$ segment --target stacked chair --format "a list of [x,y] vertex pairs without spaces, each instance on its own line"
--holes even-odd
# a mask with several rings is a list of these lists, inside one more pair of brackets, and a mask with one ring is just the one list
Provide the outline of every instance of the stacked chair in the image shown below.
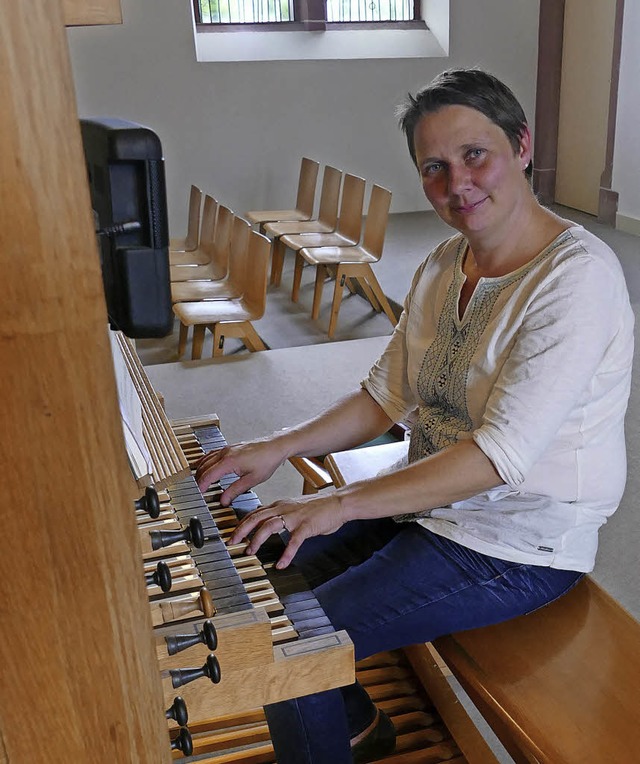
[[345,285],[352,293],[361,292],[377,312],[383,311],[393,325],[397,324],[397,319],[375,276],[371,266],[379,260],[382,254],[391,201],[391,192],[376,184],[372,186],[364,231],[362,225],[363,209],[366,183],[364,179],[327,165],[324,170],[318,217],[299,221],[286,219],[266,221],[266,216],[274,216],[276,211],[268,211],[247,213],[247,218],[255,221],[260,220],[262,230],[273,238],[271,276],[271,284],[280,285],[286,249],[292,250],[296,255],[291,297],[293,302],[298,302],[303,269],[306,264],[316,266],[316,272],[312,314],[314,321],[319,315],[324,282],[327,277],[336,278],[328,331],[329,339],[334,336]]
[[342,171],[327,165],[324,170],[318,215],[315,219],[303,221],[275,221],[264,224],[263,228],[265,233],[273,237],[274,241],[270,282],[274,285],[280,285],[286,247],[280,240],[281,236],[305,233],[329,233],[335,230],[338,220],[338,208],[342,178]]
[[216,262],[215,243],[215,236],[219,202],[210,195],[205,195],[198,245],[196,249],[190,252],[176,253],[170,253],[171,281],[185,281],[195,279],[210,279],[223,277],[226,271],[226,252],[222,266]]
[[170,257],[171,264],[178,264],[184,259],[185,262],[191,262],[189,254],[197,250],[199,242],[200,223],[202,200],[202,192],[200,188],[191,184],[188,205],[188,218],[187,233],[184,238],[171,238],[169,243]]
[[295,209],[249,211],[244,214],[251,223],[259,225],[261,229],[266,223],[274,221],[303,221],[311,219],[313,212],[319,165],[317,161],[304,157],[301,163]]
[[[190,187],[188,235],[180,243],[173,240],[170,255],[173,310],[180,323],[179,356],[185,352],[190,327],[193,327],[192,359],[200,359],[207,328],[213,335],[213,357],[222,355],[225,335],[240,338],[250,351],[267,349],[252,324],[265,314],[268,262],[271,254],[271,284],[280,286],[286,249],[295,252],[295,264],[291,296],[293,303],[298,301],[304,265],[316,266],[312,314],[315,321],[319,315],[324,283],[327,278],[335,279],[328,331],[328,338],[334,337],[344,289],[362,294],[377,312],[384,312],[394,327],[397,319],[372,270],[382,255],[392,193],[377,184],[372,185],[364,227],[363,216],[366,180],[328,165],[324,169],[317,217],[313,217],[319,162],[304,157],[301,162],[295,208],[279,210],[256,210],[245,213],[245,220],[207,193],[201,208],[202,191],[195,186]],[[259,230],[251,230],[251,224],[258,226]]]
[[216,204],[216,217],[210,231],[202,232],[200,250],[207,258],[205,262],[199,265],[183,265],[171,267],[171,280],[172,302],[178,302],[207,299],[213,289],[217,296],[226,296],[220,290],[228,276],[229,262],[229,254],[234,215],[229,208],[220,204]]
[[235,215],[228,207],[216,203],[217,213],[213,227],[202,232],[200,250],[209,256],[207,262],[196,265],[171,266],[173,311],[180,323],[178,355],[182,357],[187,344],[189,328],[193,326],[192,359],[200,359],[207,328],[213,333],[213,358],[223,354],[225,336],[239,337],[250,351],[264,350],[266,347],[251,323],[261,318],[265,309],[269,259],[271,244],[268,238],[256,231],[252,231],[249,222]]
[[394,327],[397,323],[397,319],[371,267],[382,255],[392,193],[378,185],[373,185],[361,244],[351,245],[305,246],[298,251],[296,263],[296,294],[299,285],[301,270],[297,263],[303,261],[316,267],[316,274],[312,314],[313,320],[318,318],[324,282],[325,274],[330,268],[335,278],[335,285],[327,337],[332,338],[335,330],[344,287],[347,279],[352,279],[362,290],[374,309],[380,313],[382,309]]

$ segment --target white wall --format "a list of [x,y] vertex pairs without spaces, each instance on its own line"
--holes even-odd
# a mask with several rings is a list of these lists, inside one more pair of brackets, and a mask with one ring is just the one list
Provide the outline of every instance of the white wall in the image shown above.
[[615,146],[613,172],[613,189],[619,192],[618,217],[617,227],[640,235],[640,143],[638,139],[640,119],[640,50],[637,43],[640,38],[640,4],[635,0],[626,0],[624,16]]
[[85,116],[110,115],[139,122],[153,128],[162,140],[166,164],[171,235],[181,235],[186,225],[186,203],[189,183],[196,183],[240,213],[250,209],[289,207],[293,201],[301,155],[306,155],[387,186],[393,193],[393,212],[423,210],[426,204],[393,111],[408,90],[413,92],[440,71],[451,66],[478,65],[490,70],[513,87],[532,124],[534,117],[539,2],[527,0],[451,0],[450,54],[449,58],[396,60],[202,63],[195,62],[190,0],[122,0],[123,26],[69,29],[69,41],[80,115]]

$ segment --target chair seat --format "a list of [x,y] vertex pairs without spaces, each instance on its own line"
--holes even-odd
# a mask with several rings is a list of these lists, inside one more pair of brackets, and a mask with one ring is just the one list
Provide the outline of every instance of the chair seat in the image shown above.
[[171,284],[171,294],[173,303],[187,302],[203,300],[216,300],[221,299],[234,298],[239,296],[239,287],[225,279],[220,281],[196,281],[176,282]]
[[176,251],[170,250],[169,254],[170,266],[195,265],[206,264],[209,260],[209,256],[198,248],[191,251]]
[[212,262],[200,265],[195,264],[185,265],[171,265],[170,270],[170,279],[172,283],[199,280],[209,281],[222,279],[226,275],[226,271],[220,267],[216,268]]
[[265,224],[264,228],[265,232],[275,237],[281,237],[279,236],[307,233],[329,233],[333,231],[335,226],[316,220],[308,220],[306,221],[276,221]]
[[245,213],[245,217],[253,224],[260,224],[277,221],[302,221],[310,219],[311,216],[300,210],[288,209],[290,210],[274,210],[252,211]]
[[316,265],[320,264],[327,265],[331,265],[341,263],[375,263],[379,259],[374,255],[360,247],[354,246],[350,247],[328,246],[324,247],[305,247],[300,250],[300,254],[309,264]]
[[256,318],[245,306],[239,298],[229,300],[219,300],[194,303],[177,303],[173,309],[175,314],[184,325],[190,326],[202,324],[212,324],[227,321],[248,321]]
[[170,252],[175,253],[184,253],[194,251],[197,247],[197,242],[193,242],[188,240],[186,236],[181,238],[171,238],[169,244],[169,248]]
[[355,245],[357,241],[337,233],[305,233],[294,235],[288,235],[280,237],[280,241],[288,247],[295,250],[299,250],[305,247],[322,247],[326,246],[330,247],[334,246],[338,247]]

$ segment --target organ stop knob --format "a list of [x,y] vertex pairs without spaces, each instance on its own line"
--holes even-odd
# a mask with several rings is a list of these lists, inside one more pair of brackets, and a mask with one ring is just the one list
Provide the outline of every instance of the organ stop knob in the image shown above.
[[184,700],[181,696],[175,696],[173,703],[166,711],[164,716],[168,719],[173,719],[181,727],[187,726],[188,718],[188,713],[186,704]]
[[177,635],[166,636],[165,641],[167,645],[167,651],[169,655],[173,655],[199,643],[204,643],[212,652],[216,650],[218,644],[217,633],[214,624],[209,619],[203,623],[201,631],[195,634]]
[[136,510],[141,510],[147,512],[151,518],[155,519],[159,517],[160,513],[160,504],[157,492],[153,486],[146,486],[144,495],[139,499],[134,502]]
[[145,576],[147,586],[158,585],[164,593],[171,591],[172,581],[171,572],[169,567],[164,561],[159,561],[155,571],[147,574]]
[[193,744],[191,735],[189,731],[186,727],[181,727],[177,736],[174,740],[171,741],[171,750],[179,750],[186,756],[190,756],[193,751]]
[[200,668],[174,669],[170,670],[170,674],[173,688],[175,689],[203,677],[207,677],[215,684],[219,683],[221,678],[221,674],[219,662],[214,654],[210,654],[207,658],[205,664]]
[[200,520],[193,516],[189,522],[189,526],[180,531],[150,531],[151,544],[154,551],[178,542],[183,541],[191,543],[194,547],[199,548],[203,547],[205,541],[204,532]]

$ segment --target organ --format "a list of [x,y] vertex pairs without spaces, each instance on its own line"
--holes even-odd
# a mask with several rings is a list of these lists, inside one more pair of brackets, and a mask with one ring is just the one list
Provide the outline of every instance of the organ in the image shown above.
[[[184,706],[174,698],[204,681],[169,688],[171,672],[203,667],[213,651],[221,668],[221,683],[204,682],[210,695],[188,698],[188,725],[203,762],[222,748],[246,748],[235,761],[274,762],[260,703],[270,700],[279,653],[290,653],[296,641],[273,641],[290,627],[267,607],[214,615],[191,562],[189,543],[175,546],[167,564],[175,588],[163,599],[164,569],[149,551],[144,562],[139,524],[144,509],[133,510],[143,491],[134,481],[125,455],[104,300],[61,7],[55,0],[3,3],[0,15],[0,267],[2,271],[0,310],[0,377],[3,552],[0,556],[1,661],[0,690],[0,764],[29,764],[66,762],[168,764],[186,745]],[[495,727],[540,761],[633,761],[637,747],[638,626],[588,581],[568,599],[514,624],[442,640],[451,664],[476,692]],[[430,651],[413,647],[403,654],[375,656],[358,666],[358,675],[376,702],[397,720],[406,761],[496,762],[467,719]],[[187,457],[200,422],[179,422],[166,459],[153,460],[157,470],[149,480],[160,488],[161,512],[171,514],[171,485],[190,476]],[[67,21],[118,21],[118,0],[64,0]],[[196,644],[169,657],[169,646],[187,633]],[[226,668],[242,687],[221,698]],[[140,377],[140,393],[152,409],[158,402]],[[175,608],[182,623],[165,620],[166,611]],[[274,693],[299,692],[299,685],[275,688]],[[247,596],[254,590],[252,572],[245,575]],[[266,586],[257,597],[275,600]],[[148,419],[152,431],[159,415]],[[214,637],[207,621],[217,624]]]

